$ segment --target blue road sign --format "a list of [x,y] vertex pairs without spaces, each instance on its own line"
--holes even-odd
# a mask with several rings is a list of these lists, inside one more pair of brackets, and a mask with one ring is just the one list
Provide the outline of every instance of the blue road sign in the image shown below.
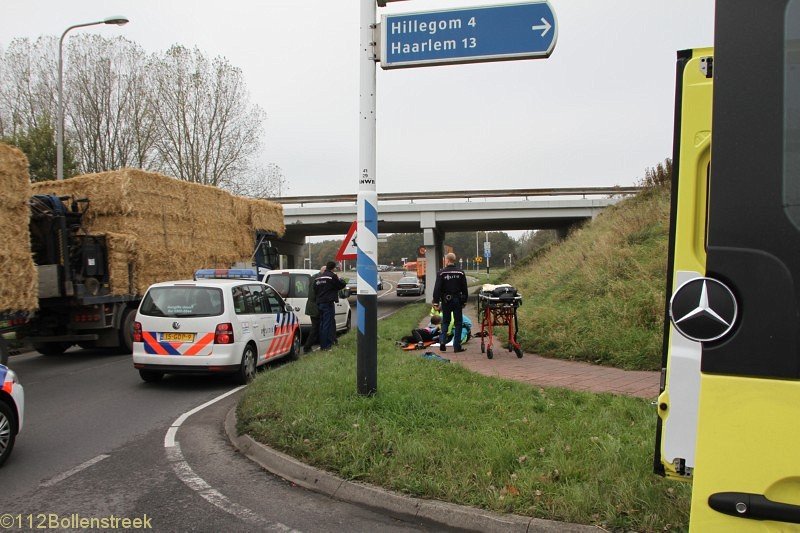
[[547,1],[520,4],[478,7],[453,10],[382,15],[380,66],[385,69],[422,66],[549,57],[557,41],[557,25],[555,15]]

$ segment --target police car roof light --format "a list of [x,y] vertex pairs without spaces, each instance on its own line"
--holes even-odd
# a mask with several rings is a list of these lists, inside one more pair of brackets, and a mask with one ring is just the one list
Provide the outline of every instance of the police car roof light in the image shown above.
[[204,279],[235,279],[258,280],[258,277],[255,269],[200,269],[195,272],[194,277],[195,280]]

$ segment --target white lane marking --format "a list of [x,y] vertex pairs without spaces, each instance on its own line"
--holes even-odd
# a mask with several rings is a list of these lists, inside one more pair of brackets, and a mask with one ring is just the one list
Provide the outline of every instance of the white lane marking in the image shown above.
[[192,415],[213,404],[237,392],[246,386],[242,385],[231,390],[199,406],[184,413],[175,420],[166,433],[164,441],[165,452],[174,472],[181,481],[207,501],[219,509],[244,521],[257,524],[265,530],[284,532],[300,532],[279,522],[270,522],[256,513],[232,501],[211,486],[194,472],[184,457],[179,444],[176,440],[177,431],[186,419]]
[[391,292],[394,288],[394,286],[392,282],[384,281],[385,285],[387,282],[390,286],[390,288],[385,290],[382,294],[378,295],[377,298],[379,299],[391,293]]
[[40,484],[41,487],[50,487],[76,474],[111,456],[106,454],[101,454],[75,467],[52,478]]
[[188,417],[205,408],[237,392],[246,386],[242,385],[231,390],[205,403],[186,412],[180,416],[172,423],[165,436],[164,447],[170,447],[175,446],[175,435],[177,434],[177,430]]

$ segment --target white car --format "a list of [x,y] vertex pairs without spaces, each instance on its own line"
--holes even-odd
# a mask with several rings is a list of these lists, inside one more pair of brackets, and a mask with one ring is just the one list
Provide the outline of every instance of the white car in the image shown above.
[[0,365],[0,467],[4,463],[11,453],[17,435],[23,426],[24,404],[24,390],[15,373],[4,365]]
[[[311,277],[319,272],[319,270],[309,269],[268,270],[264,277],[264,282],[272,287],[292,306],[300,321],[300,326],[304,340],[311,328],[311,319],[304,313],[307,300]],[[350,294],[349,289],[345,288],[340,292],[339,299],[335,304],[335,320],[337,332],[347,332],[351,327],[351,309],[348,300]]]
[[396,292],[397,296],[421,296],[425,294],[425,285],[415,276],[408,276],[400,279],[396,287]]
[[[239,383],[246,383],[254,377],[257,367],[269,361],[285,356],[294,359],[300,355],[300,334],[298,318],[285,301],[268,285],[255,280],[256,272],[244,269],[245,274],[235,270],[220,270],[198,271],[195,280],[158,283],[150,286],[139,307],[134,324],[133,363],[143,380],[149,382],[159,381],[165,374],[182,373],[202,374],[227,373],[235,374]],[[204,276],[228,276],[233,279],[211,279]],[[241,279],[241,276],[250,276],[254,279]]]

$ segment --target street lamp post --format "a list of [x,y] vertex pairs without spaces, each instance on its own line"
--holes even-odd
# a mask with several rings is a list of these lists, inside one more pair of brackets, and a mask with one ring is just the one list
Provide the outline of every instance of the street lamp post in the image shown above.
[[58,113],[56,133],[57,153],[57,180],[63,180],[63,126],[64,122],[63,101],[63,42],[67,33],[73,29],[90,26],[104,24],[125,25],[130,21],[124,16],[113,16],[100,21],[79,24],[68,27],[62,34],[59,43],[58,78]]

